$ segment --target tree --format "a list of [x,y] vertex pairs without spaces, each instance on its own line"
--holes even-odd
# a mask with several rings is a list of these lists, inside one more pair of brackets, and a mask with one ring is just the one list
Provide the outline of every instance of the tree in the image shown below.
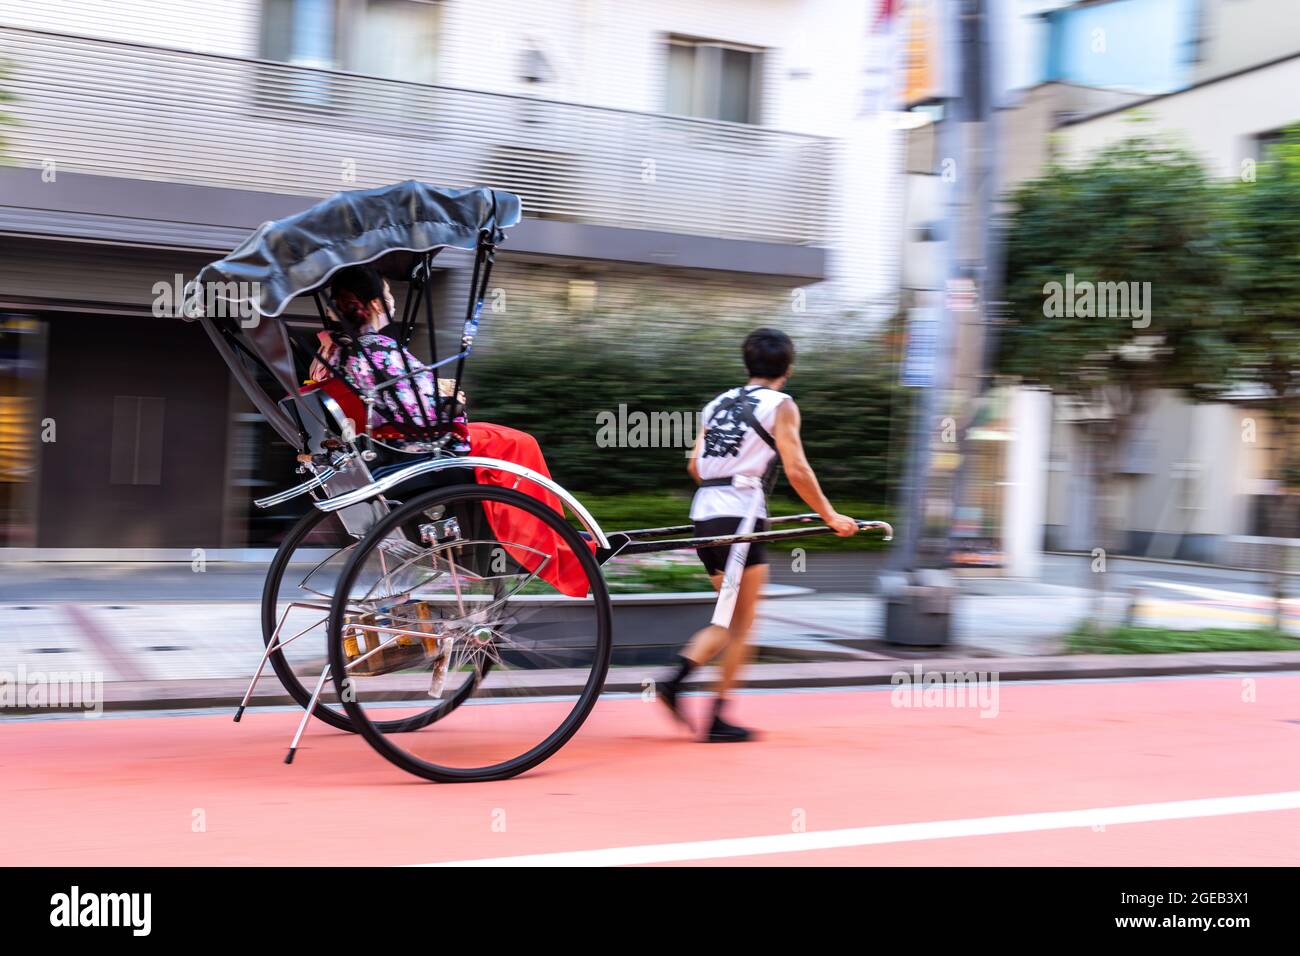
[[1023,184],[1013,195],[1008,227],[1006,295],[1009,309],[999,341],[999,369],[1049,388],[1072,403],[1081,426],[1092,494],[1091,537],[1102,548],[1111,547],[1108,507],[1117,454],[1126,448],[1154,389],[1170,388],[1203,398],[1212,383],[1224,382],[1230,360],[1223,328],[1230,317],[1223,290],[1228,258],[1217,237],[1217,190],[1195,158],[1184,151],[1142,136],[1118,143],[1077,165],[1053,165],[1043,177]]
[[[1242,178],[1228,186],[1223,218],[1225,241],[1231,254],[1230,288],[1242,321],[1233,324],[1228,336],[1237,360],[1233,375],[1226,383],[1231,387],[1246,385],[1267,388],[1278,426],[1275,466],[1280,488],[1297,485],[1300,467],[1294,440],[1300,370],[1300,125],[1287,130],[1257,167],[1243,170]],[[1281,538],[1294,535],[1285,516],[1285,498],[1280,494],[1272,497],[1268,511],[1270,535]],[[1275,627],[1281,629],[1283,549],[1278,548],[1274,561]]]

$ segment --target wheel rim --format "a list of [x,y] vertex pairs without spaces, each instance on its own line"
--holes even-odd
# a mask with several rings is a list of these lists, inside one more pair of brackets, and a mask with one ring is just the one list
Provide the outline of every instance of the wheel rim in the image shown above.
[[[301,706],[307,706],[311,692],[329,660],[326,638],[331,604],[336,584],[359,540],[345,530],[337,516],[313,509],[290,534],[288,554],[279,557],[263,598],[263,635],[265,643],[278,638],[278,647],[270,657],[279,680]],[[438,720],[448,708],[460,703],[450,694],[439,701],[384,726],[388,732],[405,732]],[[353,730],[352,723],[330,686],[317,702],[314,715],[338,729]]]
[[[384,756],[411,772],[436,780],[493,779],[513,775],[545,759],[576,731],[594,703],[608,665],[610,641],[609,603],[599,571],[585,543],[557,514],[530,497],[509,489],[469,485],[428,493],[385,517],[350,556],[333,601],[328,642],[336,687],[354,724]],[[426,526],[420,554],[397,566],[387,560],[382,543],[404,527],[408,540],[426,512],[440,507],[459,518],[458,535],[439,538]],[[403,719],[440,690],[443,697],[460,693],[465,704],[425,732],[400,736],[385,730],[383,724]],[[569,588],[588,592],[580,599],[559,590],[552,572],[563,569]],[[492,529],[513,528],[505,538]]]

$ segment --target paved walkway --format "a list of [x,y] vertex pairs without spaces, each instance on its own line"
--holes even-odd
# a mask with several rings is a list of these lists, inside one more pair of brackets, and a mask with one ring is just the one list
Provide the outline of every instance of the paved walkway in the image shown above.
[[[102,673],[105,681],[159,684],[163,682],[248,680],[256,668],[263,650],[258,605],[248,601],[219,602],[91,603],[0,605],[0,672],[39,671]],[[917,649],[861,648],[862,643],[883,638],[883,606],[878,598],[829,597],[791,598],[768,602],[757,630],[757,642],[767,659],[879,660],[958,653],[968,656],[1017,657],[1059,653],[1061,635],[1087,612],[1087,600],[1075,593],[1049,595],[971,596],[960,601],[957,619],[957,646],[940,651]]]

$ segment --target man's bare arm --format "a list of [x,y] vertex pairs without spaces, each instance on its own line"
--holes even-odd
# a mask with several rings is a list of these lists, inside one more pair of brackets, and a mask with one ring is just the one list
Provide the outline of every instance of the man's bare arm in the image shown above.
[[687,470],[691,477],[697,484],[701,481],[697,467],[697,461],[701,454],[705,431],[705,428],[701,428],[689,457]]
[[836,512],[822,490],[803,449],[800,432],[801,416],[794,400],[788,400],[778,406],[774,426],[776,447],[789,482],[801,499],[814,511],[840,536],[849,536],[857,532],[857,526],[853,519]]

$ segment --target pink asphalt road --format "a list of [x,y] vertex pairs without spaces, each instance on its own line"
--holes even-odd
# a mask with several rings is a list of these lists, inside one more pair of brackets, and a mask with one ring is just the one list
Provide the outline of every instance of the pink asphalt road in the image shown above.
[[0,839],[9,865],[161,864],[320,865],[415,864],[577,853],[541,861],[562,863],[1211,865],[1300,863],[1300,677],[1259,675],[1170,680],[1001,685],[996,718],[973,709],[893,707],[889,690],[753,694],[737,700],[735,717],[764,730],[762,741],[741,745],[700,745],[683,736],[654,703],[628,698],[602,700],[579,735],[552,760],[522,777],[498,783],[451,786],[420,782],[382,760],[358,738],[314,724],[294,765],[280,762],[297,715],[286,711],[251,713],[237,726],[226,716],[141,717],[21,722],[0,726],[4,800]]

